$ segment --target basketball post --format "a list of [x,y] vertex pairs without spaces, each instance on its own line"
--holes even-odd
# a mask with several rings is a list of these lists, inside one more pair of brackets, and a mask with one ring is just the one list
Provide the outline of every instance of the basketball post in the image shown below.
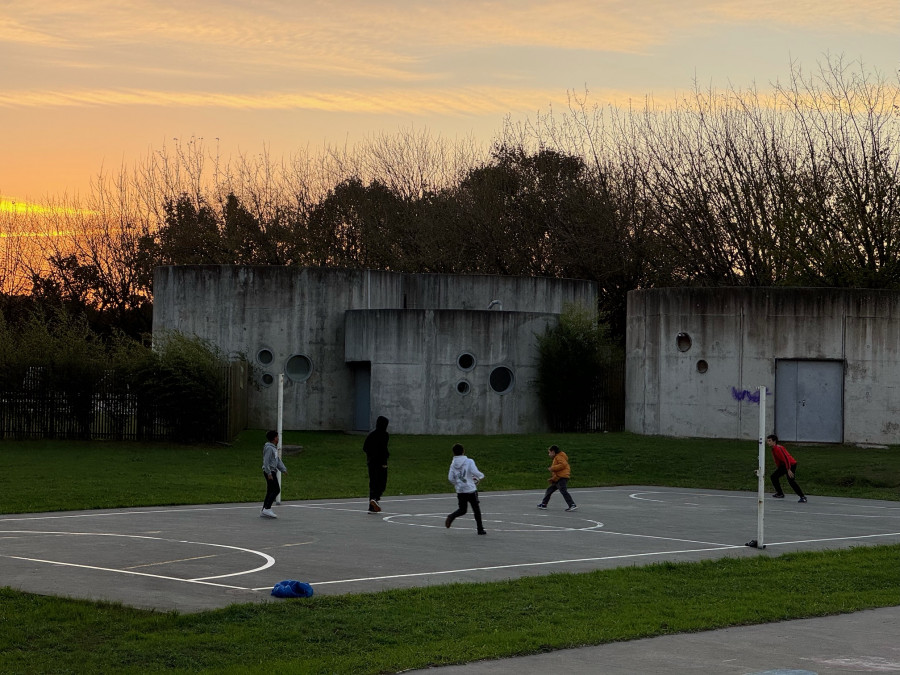
[[764,535],[765,473],[766,403],[766,395],[767,391],[765,386],[759,387],[759,427],[758,450],[758,469],[757,469],[758,481],[757,537],[756,542],[756,547],[760,549],[765,548]]
[[[283,444],[282,439],[283,417],[283,398],[284,374],[280,373],[278,377],[277,412],[277,424],[276,431],[278,435],[277,455],[280,460],[282,457],[282,448]],[[279,492],[274,503],[280,506],[281,502],[281,496],[282,474],[280,470],[276,470],[279,488]]]

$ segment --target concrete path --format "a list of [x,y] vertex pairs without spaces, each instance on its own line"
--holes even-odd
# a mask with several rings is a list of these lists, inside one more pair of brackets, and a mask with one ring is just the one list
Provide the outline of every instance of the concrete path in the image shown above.
[[537,655],[409,672],[437,675],[517,675],[552,673],[622,675],[673,675],[705,673],[718,674],[738,673],[748,675],[824,675],[858,673],[900,673],[900,606],[844,615],[668,636],[577,649],[563,650]]

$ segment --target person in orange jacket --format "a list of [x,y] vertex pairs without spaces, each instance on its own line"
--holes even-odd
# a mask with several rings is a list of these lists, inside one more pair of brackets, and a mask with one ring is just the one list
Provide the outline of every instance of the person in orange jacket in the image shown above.
[[577,506],[567,490],[567,484],[571,474],[570,467],[566,453],[560,450],[557,445],[552,445],[548,450],[548,455],[553,459],[549,470],[551,473],[550,484],[547,489],[542,500],[538,505],[538,509],[546,509],[548,501],[554,492],[558,490],[563,497],[567,504],[565,511],[573,511],[577,509]]
[[806,503],[807,499],[802,490],[795,480],[795,474],[797,466],[797,462],[788,452],[784,446],[778,444],[778,437],[774,433],[766,437],[766,443],[771,449],[776,468],[770,477],[775,490],[774,498],[783,498],[784,494],[781,488],[780,477],[785,475],[790,486],[799,497],[799,503]]

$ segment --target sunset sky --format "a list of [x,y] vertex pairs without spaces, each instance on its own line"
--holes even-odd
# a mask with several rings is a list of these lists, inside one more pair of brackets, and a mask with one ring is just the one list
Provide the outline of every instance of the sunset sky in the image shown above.
[[671,99],[697,80],[703,85],[746,87],[788,77],[792,60],[811,70],[825,53],[841,55],[895,79],[900,60],[900,2],[896,0],[664,0],[514,0],[437,2],[432,0],[277,1],[273,0],[80,0],[0,1],[0,127],[3,133],[0,167],[0,197],[22,201],[84,194],[100,171],[113,172],[178,139],[201,138],[224,154],[269,152],[274,157],[412,127],[451,137],[470,135],[490,140],[508,115],[515,121],[565,104],[568,91],[588,91],[596,103]]

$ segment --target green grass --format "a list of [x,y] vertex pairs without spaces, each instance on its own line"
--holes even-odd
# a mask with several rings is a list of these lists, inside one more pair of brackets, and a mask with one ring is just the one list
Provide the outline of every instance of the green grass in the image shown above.
[[[66,441],[0,442],[0,513],[11,513],[196,503],[260,502],[265,492],[261,471],[262,431],[243,432],[232,446],[170,446],[159,444],[70,442]],[[573,472],[570,488],[632,484],[756,491],[757,442],[701,439],[675,439],[618,433],[473,437],[392,436],[388,495],[448,492],[446,477],[453,442],[462,442],[488,478],[482,485],[484,491],[544,488],[548,476],[546,447],[556,442],[568,453]],[[900,448],[864,449],[848,446],[789,446],[799,465],[797,480],[808,494],[900,500]],[[287,432],[283,443],[305,446],[301,454],[284,458],[289,472],[284,481],[285,500],[362,497],[368,490],[361,435]]]
[[[558,574],[498,583],[442,586],[257,605],[235,605],[223,610],[191,614],[149,612],[116,605],[64,599],[0,590],[0,672],[205,672],[380,673],[679,632],[767,622],[900,605],[900,545],[689,563],[664,563],[579,574]],[[49,442],[0,442],[0,513],[192,503],[255,502],[262,498],[261,432],[247,432],[232,446],[167,446],[154,444]],[[487,475],[484,490],[539,489],[546,485],[547,445],[556,442],[570,455],[574,487],[633,484],[755,491],[756,443],[599,434],[474,437],[392,436],[388,495],[447,492],[446,474],[452,442],[462,441]],[[799,463],[798,480],[808,494],[900,500],[900,451],[833,446],[789,446]],[[361,497],[367,492],[361,435],[288,432],[284,443],[304,445],[301,455],[286,457],[285,499]]]
[[774,558],[727,559],[697,563],[664,563],[579,574],[559,574],[494,583],[444,586],[347,596],[325,596],[270,605],[238,605],[222,610],[186,615],[153,613],[116,606],[49,598],[0,590],[0,672],[93,672],[142,673],[163,671],[233,673],[379,673],[689,631],[767,622],[900,604],[900,546],[883,546],[822,553],[793,553]]

